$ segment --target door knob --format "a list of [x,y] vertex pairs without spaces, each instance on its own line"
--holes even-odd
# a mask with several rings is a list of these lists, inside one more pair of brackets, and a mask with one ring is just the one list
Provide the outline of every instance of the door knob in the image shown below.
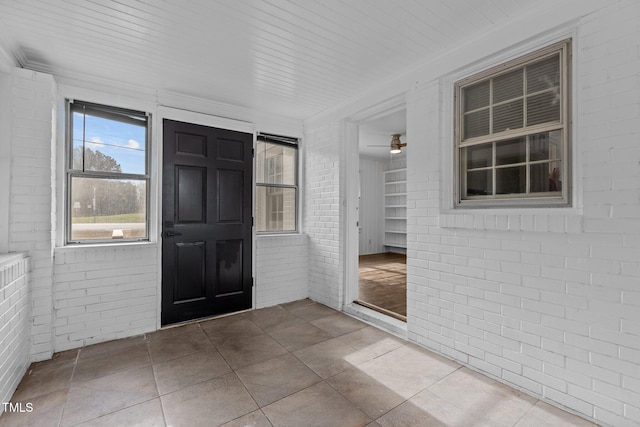
[[167,231],[164,233],[165,237],[170,237],[181,236],[182,234],[182,233],[170,231]]

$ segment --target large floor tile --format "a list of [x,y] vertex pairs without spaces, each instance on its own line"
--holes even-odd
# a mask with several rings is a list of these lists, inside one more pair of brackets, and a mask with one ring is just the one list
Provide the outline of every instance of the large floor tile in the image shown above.
[[152,341],[159,339],[164,339],[172,336],[181,335],[199,330],[201,329],[200,325],[196,322],[192,323],[182,324],[166,326],[159,330],[149,333],[145,335],[147,340]]
[[355,407],[347,400],[327,384],[322,382],[292,395],[263,408],[264,412],[274,426],[284,426],[329,427],[333,426],[346,427],[366,426],[371,420],[367,415]]
[[462,368],[430,387],[429,391],[434,394],[476,417],[496,426],[512,426],[529,411],[536,402],[536,399],[471,370],[467,368]]
[[156,364],[153,366],[159,394],[163,395],[191,385],[199,383],[232,372],[229,366],[217,350],[213,349],[208,351],[195,353],[176,359]]
[[408,399],[460,368],[459,365],[433,353],[411,345],[405,345],[359,366],[359,370],[370,377],[379,385],[393,392],[404,399]]
[[366,324],[342,313],[335,313],[328,316],[322,317],[310,322],[314,325],[328,333],[333,337],[337,337],[363,328],[367,326]]
[[55,360],[37,363],[30,366],[13,396],[13,401],[20,401],[66,388],[69,386],[75,366],[75,359],[68,359],[60,361]]
[[129,407],[74,426],[75,427],[105,427],[124,426],[147,427],[165,427],[164,417],[159,397],[152,400]]
[[[29,398],[24,401],[11,400],[12,402],[20,404],[20,408],[27,412],[4,412],[0,418],[0,427],[55,427],[59,424],[67,396],[67,390],[65,389]],[[30,404],[32,411],[28,413],[28,408],[27,404]]]
[[356,367],[329,378],[327,382],[372,419],[376,419],[405,401],[406,399],[362,371]]
[[247,314],[254,323],[265,331],[270,333],[278,330],[305,323],[305,321],[299,317],[292,314],[280,306],[271,307],[257,310],[247,313]]
[[257,410],[227,423],[223,424],[221,427],[272,427],[272,425],[261,410]]
[[243,315],[234,315],[218,319],[215,319],[201,323],[202,329],[213,343],[217,346],[219,346],[231,341],[252,337],[264,334],[264,331],[248,318]]
[[404,345],[407,342],[375,327],[371,326],[367,326],[352,332],[338,337],[338,338],[354,347],[367,353],[373,358],[380,356]]
[[294,352],[295,355],[320,376],[323,378],[328,378],[359,365],[369,360],[368,357],[353,347],[335,338]]
[[294,356],[289,353],[271,360],[240,369],[236,373],[260,407],[262,407],[289,395],[322,381],[321,378]]
[[337,313],[337,311],[326,306],[318,303],[310,303],[312,304],[298,306],[286,307],[291,313],[307,321],[311,321]]
[[82,351],[73,376],[73,382],[82,382],[110,375],[119,372],[141,368],[150,364],[150,358],[146,343],[142,342],[140,343],[117,349],[118,350],[92,353],[95,355],[82,357]]
[[289,311],[293,311],[293,310],[302,308],[316,304],[318,304],[316,302],[307,298],[306,299],[298,300],[286,303],[280,304],[281,307]]
[[327,340],[333,338],[328,333],[306,322],[301,324],[293,326],[270,333],[271,336],[289,351],[295,351]]
[[235,419],[258,409],[256,404],[240,381],[234,373],[230,374],[188,387],[161,397],[167,425],[172,426],[207,427],[216,426]]
[[218,347],[219,351],[227,362],[233,369],[237,369],[271,359],[287,353],[285,349],[272,338],[265,334],[259,336],[228,342]]
[[80,350],[79,359],[82,359],[88,357],[93,357],[102,353],[119,352],[124,352],[131,347],[143,344],[147,341],[146,337],[142,335],[110,341],[91,345],[84,347]]
[[384,427],[406,426],[407,427],[439,426],[456,427],[491,427],[491,424],[485,422],[431,393],[427,390],[425,390],[381,417],[377,420],[378,424]]
[[86,421],[156,398],[158,395],[151,365],[136,370],[123,372],[81,383],[73,383],[70,388],[61,423],[63,427],[77,424]]
[[553,427],[557,426],[574,427],[595,427],[596,424],[552,406],[539,400],[534,407],[528,412],[522,418],[516,425],[516,427]]
[[164,334],[155,336],[147,342],[150,355],[153,363],[157,363],[179,358],[191,354],[207,350],[211,350],[215,348],[204,332],[197,326],[194,328],[183,327],[168,331]]
[[58,363],[72,362],[76,361],[80,353],[80,349],[71,349],[73,350],[68,350],[60,352],[57,352],[53,354],[51,359],[34,363],[30,366],[33,368],[37,367],[40,365],[45,365],[50,366],[54,365]]

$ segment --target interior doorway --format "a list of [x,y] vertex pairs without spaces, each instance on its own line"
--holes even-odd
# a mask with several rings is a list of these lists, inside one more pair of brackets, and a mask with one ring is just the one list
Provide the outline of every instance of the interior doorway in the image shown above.
[[[358,129],[359,161],[358,209],[358,292],[354,302],[399,320],[406,321],[406,230],[407,206],[406,185],[407,181],[406,162],[408,147],[406,143],[406,109],[397,109],[396,111],[359,123]],[[391,153],[392,143],[398,147],[400,152]]]

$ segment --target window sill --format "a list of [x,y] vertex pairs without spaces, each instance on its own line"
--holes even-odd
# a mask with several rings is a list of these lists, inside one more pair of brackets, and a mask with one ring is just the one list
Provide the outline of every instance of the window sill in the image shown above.
[[105,248],[113,248],[149,246],[157,246],[159,242],[147,241],[131,241],[129,242],[100,243],[89,243],[85,244],[81,243],[76,243],[58,246],[54,249],[59,250],[75,250],[82,249]]
[[281,233],[256,233],[256,237],[259,239],[264,238],[269,238],[273,237],[280,238],[293,237],[302,236],[305,234],[301,232],[283,232]]
[[457,211],[452,210],[441,212],[439,216],[439,225],[443,228],[453,228],[479,230],[535,232],[573,234],[579,234],[583,232],[583,216],[580,210],[574,208],[522,209],[513,208],[509,209],[468,209]]

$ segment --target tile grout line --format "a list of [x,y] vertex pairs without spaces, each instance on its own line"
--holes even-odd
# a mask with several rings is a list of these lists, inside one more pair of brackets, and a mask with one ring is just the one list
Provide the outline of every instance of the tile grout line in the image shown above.
[[[262,414],[270,425],[273,426],[274,424],[268,416],[264,411],[262,406],[259,405],[254,397],[251,393],[242,379],[237,373],[237,370],[241,369],[246,368],[254,365],[249,365],[238,369],[234,369],[227,360],[222,353],[205,332],[205,334],[211,343],[221,356],[230,368],[247,393],[251,398],[255,404],[258,409]],[[281,344],[266,330],[251,319],[246,319],[249,321],[261,330],[268,336],[275,340],[286,352],[298,360],[299,360],[291,351],[286,348]],[[264,406],[268,406],[279,401],[288,397],[296,393],[292,393],[284,396],[277,400]],[[230,422],[238,419],[243,417],[256,411],[254,410],[235,418],[235,419],[228,421]],[[266,362],[283,356],[284,355],[279,355],[261,362],[255,363],[257,364]],[[279,305],[277,306],[280,307],[288,313],[295,316],[295,315]],[[305,319],[301,319],[307,323],[309,323]],[[301,360],[299,361],[304,364]]]
[[163,420],[165,426],[168,425],[164,406],[158,386],[158,384],[155,364],[154,364],[151,356],[151,352],[149,348],[149,344],[150,340],[146,337],[146,333],[144,338],[145,342],[145,346],[147,350],[149,358],[151,365],[155,385],[158,396],[157,398],[159,402]]
[[68,384],[66,388],[66,393],[64,401],[62,410],[59,417],[58,424],[56,425],[61,426],[62,424],[62,419],[64,418],[64,414],[67,408],[68,399],[70,393],[74,375],[79,361],[80,353],[84,347],[81,347],[77,352],[75,358],[73,362],[73,367],[71,375]]
[[[157,383],[151,357],[147,343],[146,334],[141,334],[144,336],[145,344],[145,348],[147,351],[149,358],[149,366],[151,367],[158,396],[127,406],[125,406],[116,410],[102,414],[97,417],[86,420],[80,421],[69,426],[70,427],[76,426],[85,423],[102,418],[126,409],[133,408],[156,399],[160,399],[159,391],[157,387]],[[105,378],[112,375],[116,375],[120,373],[145,368],[147,365],[141,367],[117,372],[101,377],[94,378],[88,381],[96,380],[101,378]],[[79,361],[80,353],[85,347],[81,347],[78,352],[76,362],[74,362],[74,367],[72,375],[72,380],[75,373],[76,368]],[[166,419],[164,415],[164,409],[160,400],[161,409],[163,414],[163,422],[167,425]],[[115,349],[110,351],[104,351],[97,354],[110,353],[116,351]],[[65,410],[66,408],[67,401],[65,398]],[[69,389],[71,385],[71,379]]]
[[517,427],[518,423],[524,419],[534,408],[540,401],[540,399],[536,399],[536,400],[527,411],[525,411],[522,415],[513,425],[513,427]]

